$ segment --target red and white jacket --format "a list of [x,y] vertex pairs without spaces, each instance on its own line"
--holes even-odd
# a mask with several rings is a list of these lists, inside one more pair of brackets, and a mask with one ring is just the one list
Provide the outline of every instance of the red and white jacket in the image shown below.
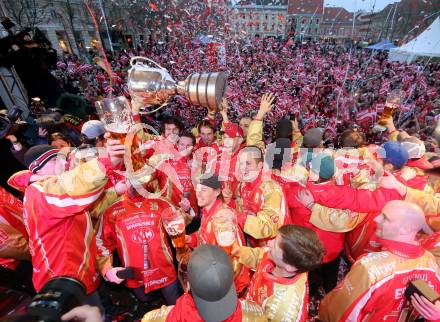
[[268,252],[260,248],[251,248],[243,247],[240,252],[240,261],[252,268],[256,270],[252,278],[245,298],[254,302],[262,306],[269,321],[288,321],[303,322],[307,321],[308,313],[308,273],[301,273],[291,278],[286,278],[274,276],[272,272],[276,265],[268,258]]
[[96,237],[99,255],[100,269],[103,276],[113,267],[113,260],[112,253],[116,248],[124,267],[130,267],[134,269],[134,278],[126,280],[129,288],[145,287],[145,293],[162,288],[174,282],[176,277],[171,250],[167,240],[167,235],[162,225],[161,213],[168,210],[174,211],[173,206],[164,198],[147,199],[141,196],[137,197],[129,197],[127,193],[122,198],[116,202],[105,211],[100,222]]
[[14,269],[17,267],[21,260],[29,260],[31,259],[28,246],[28,235],[23,220],[23,203],[18,199],[1,187],[0,188],[0,266],[9,269]]
[[269,177],[264,180],[262,172],[255,181],[251,182],[241,182],[238,189],[239,195],[239,211],[241,212],[239,218],[239,224],[245,233],[253,237],[253,246],[265,246],[269,240],[274,239],[280,226],[291,223],[289,211],[283,190],[277,182]]
[[59,176],[53,176],[31,184],[26,190],[24,198],[24,220],[29,237],[29,246],[32,257],[34,287],[38,292],[48,280],[56,276],[68,276],[78,279],[86,286],[87,294],[94,292],[100,283],[96,259],[97,254],[95,237],[90,216],[86,209],[99,198],[107,183],[107,176],[104,168],[96,158],[80,165],[74,169],[63,173]]
[[440,283],[439,268],[433,255],[421,246],[386,240],[379,240],[383,248],[382,252],[373,252],[365,255],[358,259],[344,279],[336,288],[325,296],[320,305],[319,318],[323,322],[342,321],[387,321],[391,322],[404,320],[407,315],[412,311],[408,301],[404,298],[404,293],[410,281],[421,279],[428,283],[435,291],[440,292]]
[[[214,218],[217,213],[224,210],[230,211],[232,215],[237,215],[236,211],[230,208],[219,199],[218,198],[208,211],[205,207],[202,211],[202,218],[200,227],[198,231],[190,235],[191,240],[188,244],[189,247],[194,248],[201,245],[207,244],[218,245],[214,229]],[[235,276],[234,280],[237,292],[240,293],[246,286],[247,288],[250,278],[250,270],[243,266],[240,267],[236,266]],[[236,244],[240,246],[245,245],[245,239],[242,231],[239,227],[236,232]]]

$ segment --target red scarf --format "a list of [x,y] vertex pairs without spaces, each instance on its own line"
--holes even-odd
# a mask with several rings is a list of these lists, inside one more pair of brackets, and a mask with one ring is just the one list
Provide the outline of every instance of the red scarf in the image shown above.
[[416,258],[421,256],[425,253],[425,249],[421,245],[417,245],[411,244],[395,241],[382,239],[378,238],[379,243],[382,245],[382,249],[390,252],[398,256],[406,258]]
[[[199,314],[196,307],[194,300],[189,293],[184,293],[177,301],[174,307],[169,313],[166,319],[166,322],[204,322],[203,318]],[[242,322],[242,312],[241,305],[240,301],[237,301],[237,307],[234,313],[228,318],[223,322]]]
[[407,166],[424,170],[430,169],[434,166],[427,160],[426,155],[416,160],[408,160],[407,165]]

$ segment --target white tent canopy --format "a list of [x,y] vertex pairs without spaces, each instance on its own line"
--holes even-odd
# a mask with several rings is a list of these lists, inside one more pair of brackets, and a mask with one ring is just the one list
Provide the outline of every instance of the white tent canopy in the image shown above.
[[437,17],[431,25],[418,36],[412,40],[405,44],[399,47],[390,50],[389,55],[389,60],[393,61],[410,62],[417,58],[421,56],[430,57],[440,57],[440,17]]

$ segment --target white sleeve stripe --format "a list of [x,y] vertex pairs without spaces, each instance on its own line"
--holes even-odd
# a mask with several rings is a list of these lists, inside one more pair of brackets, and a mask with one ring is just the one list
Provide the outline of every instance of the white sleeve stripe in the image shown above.
[[92,203],[98,199],[101,193],[97,193],[87,198],[83,198],[75,199],[70,197],[64,198],[60,198],[49,196],[45,196],[47,203],[58,207],[80,206],[84,206]]

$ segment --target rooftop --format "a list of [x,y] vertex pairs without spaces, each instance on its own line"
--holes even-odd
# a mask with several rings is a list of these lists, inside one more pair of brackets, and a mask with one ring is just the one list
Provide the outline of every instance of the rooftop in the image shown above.
[[242,0],[236,2],[235,6],[287,6],[288,0]]
[[288,9],[288,14],[291,15],[323,15],[324,0],[289,0]]
[[353,13],[349,12],[345,8],[341,7],[325,7],[324,10],[323,21],[326,22],[331,22],[335,21],[342,22],[340,21],[352,22],[353,17]]

